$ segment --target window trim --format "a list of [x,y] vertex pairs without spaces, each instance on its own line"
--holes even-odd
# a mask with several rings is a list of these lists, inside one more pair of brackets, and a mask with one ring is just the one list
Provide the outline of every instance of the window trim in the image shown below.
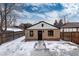
[[30,32],[29,36],[32,37],[34,36],[33,31],[33,30],[28,31]]
[[48,37],[50,37],[54,36],[54,31],[52,30],[48,30]]

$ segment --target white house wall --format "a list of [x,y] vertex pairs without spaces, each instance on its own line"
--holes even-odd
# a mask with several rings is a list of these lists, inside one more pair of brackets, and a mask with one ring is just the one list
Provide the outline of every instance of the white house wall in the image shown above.
[[[64,32],[77,32],[77,28],[64,28]],[[63,32],[63,28],[59,31]],[[79,32],[79,27],[78,30]]]
[[[48,36],[48,30],[41,30],[43,31],[42,34],[42,39],[46,39],[51,40],[49,39],[54,40],[59,40],[60,38],[60,30],[58,28],[57,30],[53,30],[54,32],[53,36]],[[26,40],[37,40],[38,38],[38,31],[40,30],[32,30],[33,32],[33,37],[28,36],[30,35],[30,30],[25,30],[25,34]],[[52,30],[52,29],[51,28],[51,30]]]

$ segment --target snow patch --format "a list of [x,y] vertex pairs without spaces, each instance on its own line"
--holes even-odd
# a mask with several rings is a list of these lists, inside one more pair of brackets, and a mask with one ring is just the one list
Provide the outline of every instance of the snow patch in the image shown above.
[[[34,47],[36,42],[38,41],[30,41],[24,42],[25,36],[24,36],[22,37],[21,37],[15,40],[5,43],[1,45],[0,46],[0,55],[5,56],[31,56],[31,54],[35,55],[39,54],[42,55],[55,56],[65,56],[72,55],[70,56],[75,55],[73,56],[77,55],[75,56],[79,55],[79,48],[76,46],[79,46],[71,42],[63,41],[44,41],[46,45],[46,46],[49,50],[49,53],[47,50],[45,55],[44,52],[46,51],[41,52],[40,50],[36,52]],[[40,54],[41,53],[43,54]],[[47,53],[48,53],[48,54],[47,55]]]
[[67,51],[74,50],[72,49],[77,49],[78,47],[74,45],[77,45],[70,42],[62,41],[50,41],[52,42],[48,41],[44,41],[46,42],[46,47],[50,49],[50,50],[59,49],[63,49]]
[[[7,31],[13,31],[15,32],[20,31],[24,31],[22,29],[16,28],[7,28]],[[3,29],[4,31],[4,28]]]
[[31,50],[32,50],[35,43],[36,42],[22,42],[22,39],[23,41],[25,37],[24,36],[20,38],[10,42],[5,43],[0,46],[0,55],[7,55],[11,56],[15,55],[13,56],[20,55],[18,56],[23,55],[30,55]]

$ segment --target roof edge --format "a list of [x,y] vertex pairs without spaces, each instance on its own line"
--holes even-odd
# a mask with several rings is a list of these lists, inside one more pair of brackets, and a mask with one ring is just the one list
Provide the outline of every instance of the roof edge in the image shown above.
[[[48,23],[44,21],[40,21],[37,23],[32,25],[31,27],[33,26],[34,26],[42,22],[44,22],[45,23],[58,29],[58,28],[53,25]],[[29,26],[29,28],[26,29],[29,29],[30,28]]]

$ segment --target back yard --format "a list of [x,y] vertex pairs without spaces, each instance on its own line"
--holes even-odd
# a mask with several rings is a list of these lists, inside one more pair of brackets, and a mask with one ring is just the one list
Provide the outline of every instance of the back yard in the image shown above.
[[38,50],[40,51],[35,50],[34,46],[37,41],[30,41],[24,42],[25,36],[24,36],[22,37],[21,37],[15,40],[5,43],[1,45],[0,46],[0,55],[3,56],[78,56],[79,54],[79,45],[75,44],[71,42],[63,41],[62,40],[58,41],[44,41],[46,45],[46,46],[49,50],[50,51]]

